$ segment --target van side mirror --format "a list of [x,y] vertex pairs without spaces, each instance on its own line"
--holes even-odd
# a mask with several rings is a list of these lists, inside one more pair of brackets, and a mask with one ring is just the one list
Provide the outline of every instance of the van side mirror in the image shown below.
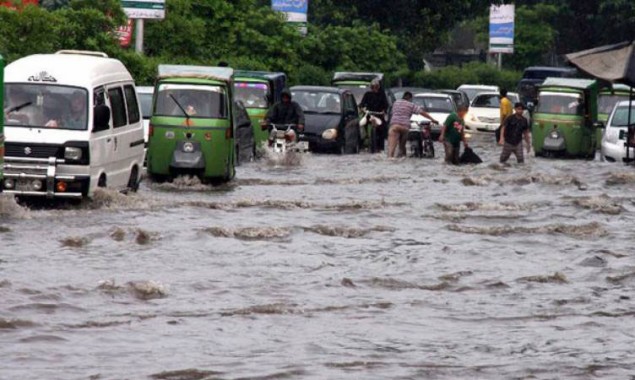
[[93,110],[93,132],[98,132],[110,129],[109,128],[109,124],[111,115],[110,108],[105,105],[96,105]]

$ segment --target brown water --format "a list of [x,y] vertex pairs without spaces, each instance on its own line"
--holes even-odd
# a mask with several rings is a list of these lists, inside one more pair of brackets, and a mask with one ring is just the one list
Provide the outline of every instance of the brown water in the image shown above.
[[[4,195],[0,203],[0,379],[547,379],[633,378],[635,371],[635,216],[635,169],[596,161],[553,161],[529,158],[526,166],[489,164],[473,167],[448,168],[440,160],[391,160],[364,154],[357,156],[306,156],[297,161],[264,161],[241,167],[235,183],[215,190],[187,178],[167,185],[143,184],[139,194],[128,196],[110,192],[100,193],[92,203],[61,209],[25,210]],[[498,149],[480,137],[473,144],[487,162],[496,162]]]

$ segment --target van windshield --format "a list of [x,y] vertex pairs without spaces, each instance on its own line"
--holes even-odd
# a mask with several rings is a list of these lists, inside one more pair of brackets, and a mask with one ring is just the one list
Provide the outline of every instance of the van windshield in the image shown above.
[[168,116],[185,117],[182,108],[186,111],[190,118],[199,118],[226,119],[227,115],[226,90],[221,86],[202,85],[192,84],[178,84],[164,83],[159,85],[156,100],[153,116]]
[[5,87],[4,102],[3,107],[5,114],[5,125],[12,127],[45,128],[56,129],[87,130],[88,124],[88,92],[83,88],[44,84],[14,84],[8,83]]
[[240,101],[248,108],[261,108],[265,109],[268,108],[268,100],[269,88],[267,84],[261,83],[251,83],[237,82],[234,87],[234,96],[235,100]]
[[554,93],[540,93],[536,112],[539,113],[573,115],[582,115],[583,111],[581,95],[576,94]]

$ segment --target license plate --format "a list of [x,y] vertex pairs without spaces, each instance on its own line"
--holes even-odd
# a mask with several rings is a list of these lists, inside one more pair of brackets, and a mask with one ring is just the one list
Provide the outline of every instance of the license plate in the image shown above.
[[16,184],[16,190],[19,191],[32,191],[33,189],[30,181],[20,180],[18,180]]
[[296,144],[298,150],[300,150],[305,151],[309,149],[309,145],[307,141],[301,141]]

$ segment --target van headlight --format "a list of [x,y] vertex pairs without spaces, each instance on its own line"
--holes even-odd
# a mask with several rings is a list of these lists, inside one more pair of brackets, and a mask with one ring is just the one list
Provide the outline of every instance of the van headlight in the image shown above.
[[335,140],[337,137],[337,129],[326,129],[322,134],[322,138],[326,140]]
[[82,149],[77,147],[65,147],[64,156],[65,160],[76,161],[80,161],[82,158]]

